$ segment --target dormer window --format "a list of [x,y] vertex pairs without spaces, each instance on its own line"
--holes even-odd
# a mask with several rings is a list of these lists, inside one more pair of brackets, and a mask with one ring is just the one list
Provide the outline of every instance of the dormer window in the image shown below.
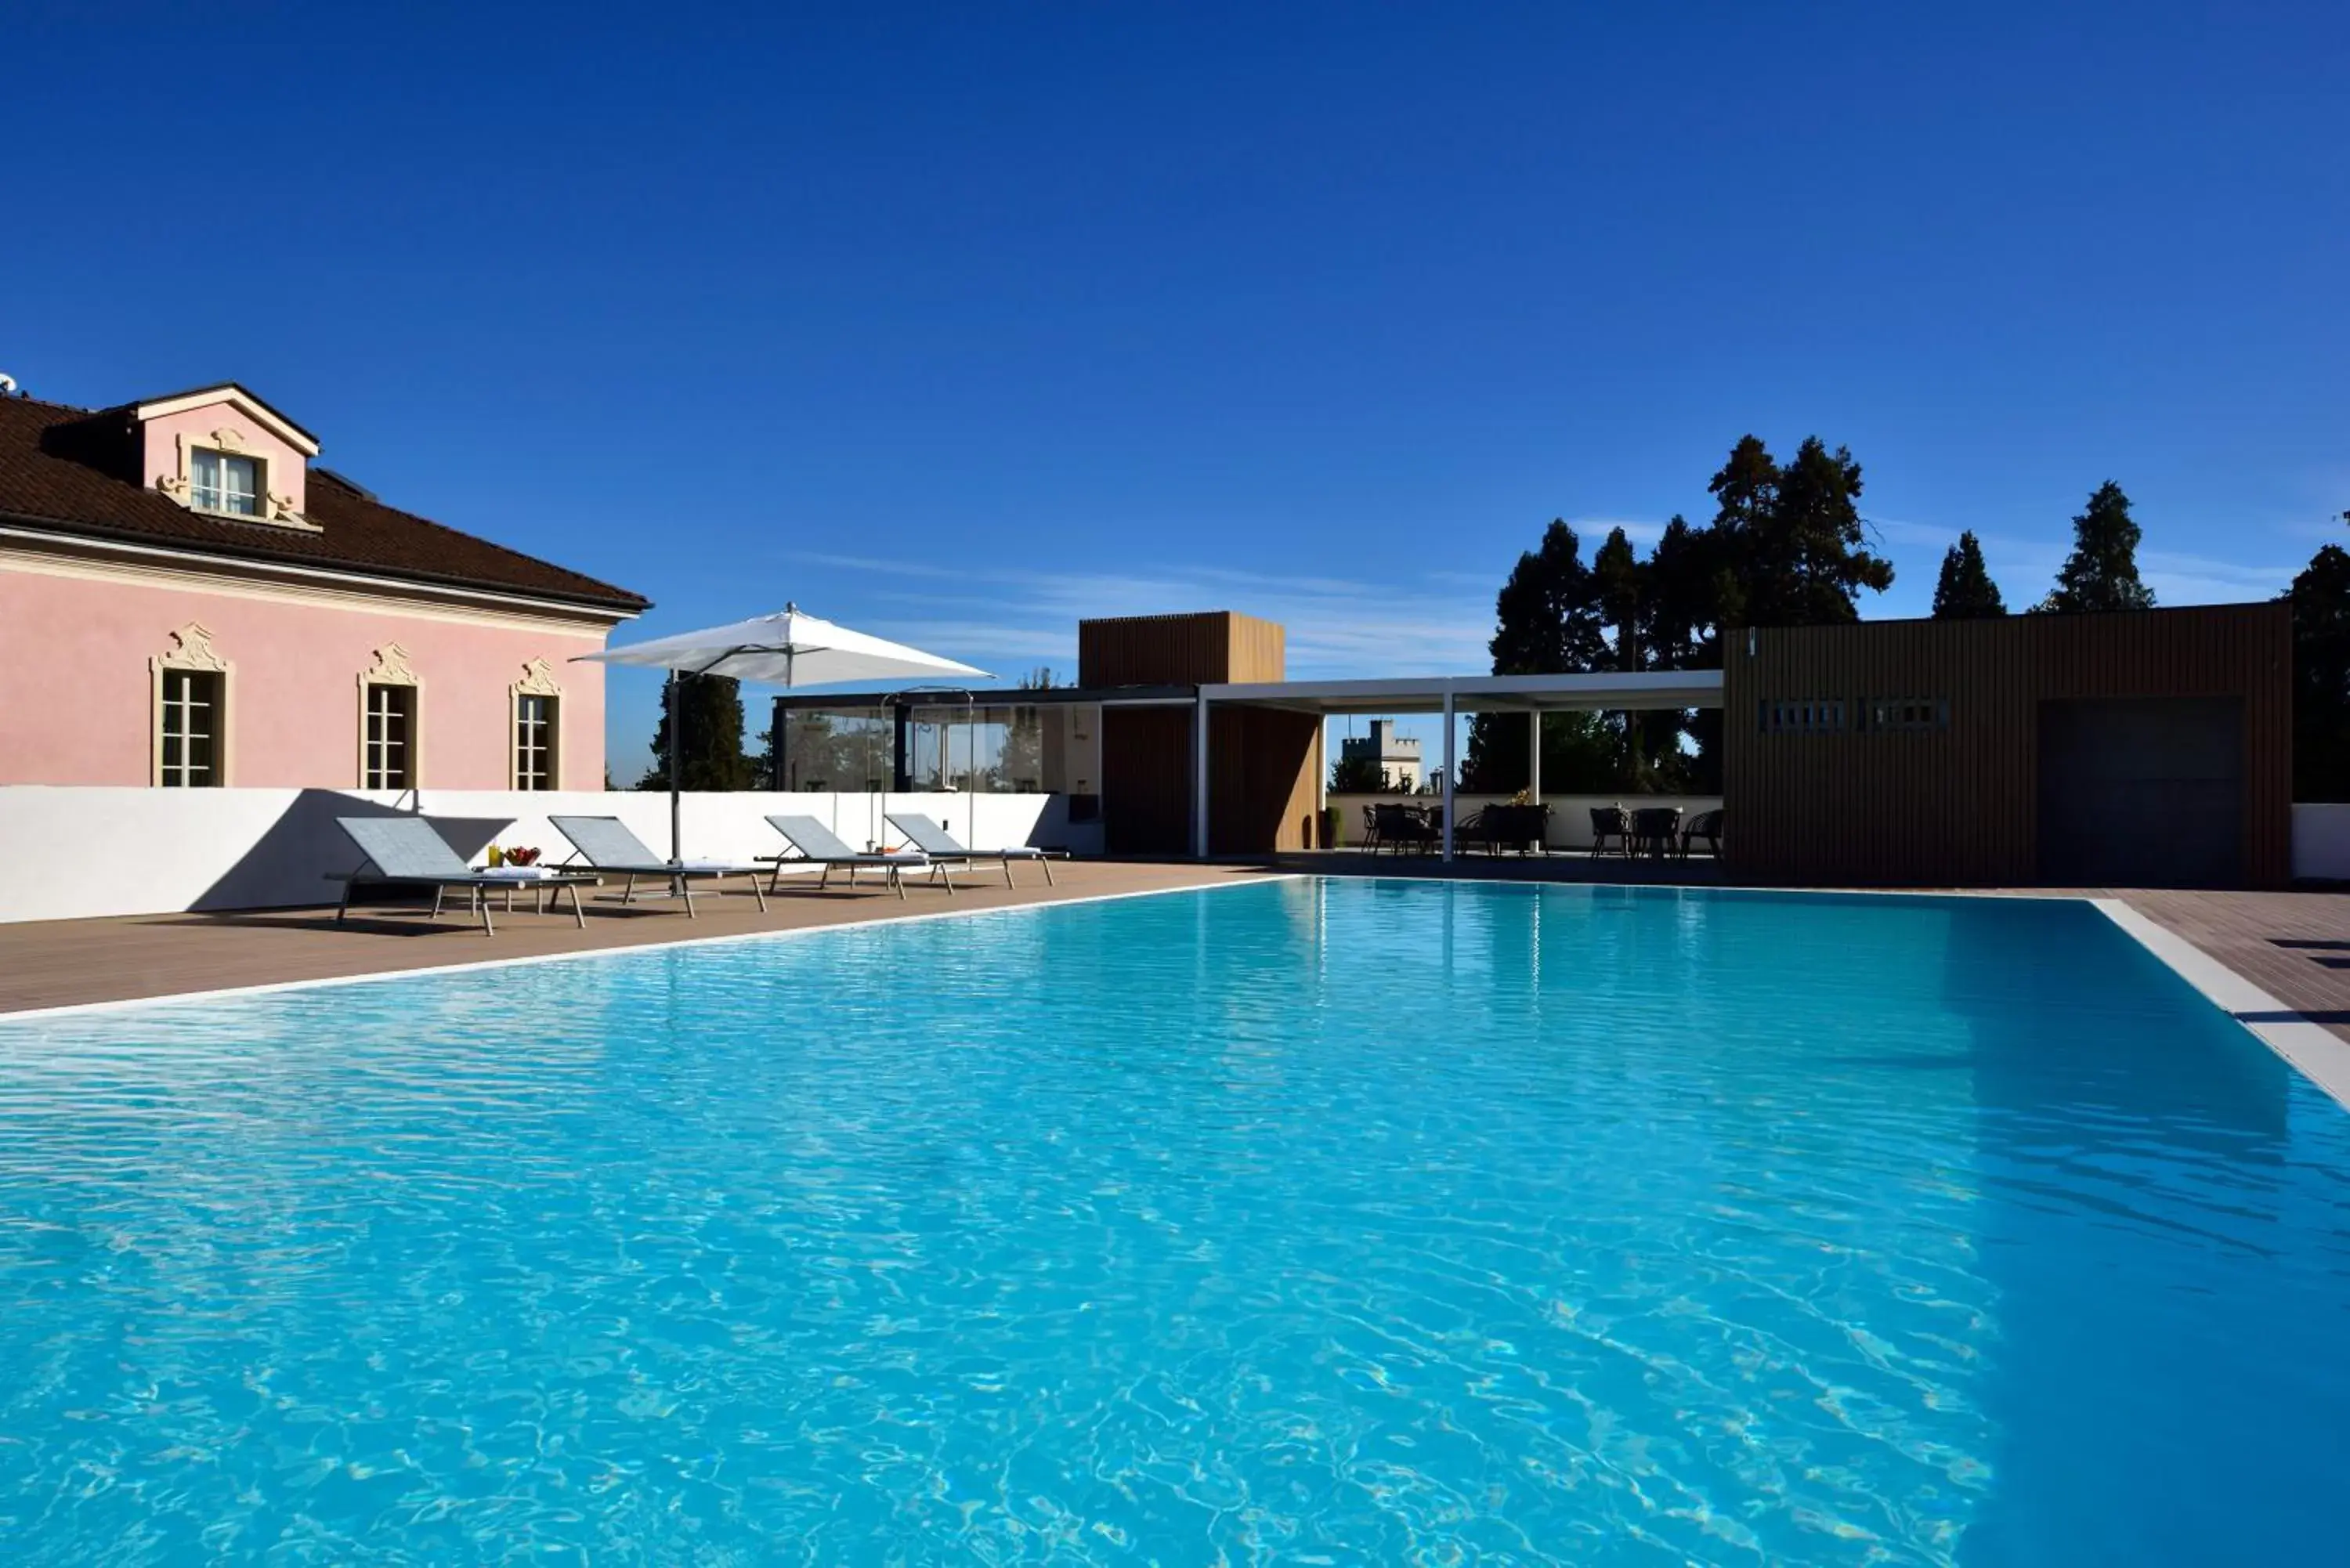
[[317,455],[317,440],[241,389],[225,384],[136,405],[130,412],[136,426],[143,481],[193,512],[318,532],[305,514],[308,462]]
[[199,448],[191,454],[191,500],[195,508],[244,516],[260,515],[260,498],[263,493],[261,464],[253,457]]

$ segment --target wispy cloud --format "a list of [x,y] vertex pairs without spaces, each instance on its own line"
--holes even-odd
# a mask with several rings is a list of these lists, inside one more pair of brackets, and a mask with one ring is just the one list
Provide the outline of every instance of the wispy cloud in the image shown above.
[[2254,566],[2190,555],[2141,549],[2138,557],[2142,579],[2154,589],[2158,604],[2235,602],[2272,597],[2289,587],[2299,566]]

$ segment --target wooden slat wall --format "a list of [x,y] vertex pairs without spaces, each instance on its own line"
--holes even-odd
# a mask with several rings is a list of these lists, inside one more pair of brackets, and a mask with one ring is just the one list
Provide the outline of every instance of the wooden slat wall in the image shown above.
[[1218,708],[1212,720],[1210,748],[1211,852],[1219,855],[1252,854],[1311,847],[1320,763],[1321,720],[1315,715],[1265,709]]
[[[1227,707],[1215,714],[1210,746],[1211,847],[1214,854],[1247,854],[1309,846],[1322,759],[1321,723],[1312,715]],[[1276,681],[1285,675],[1285,631],[1279,624],[1226,610],[1194,614],[1088,620],[1079,623],[1079,685],[1089,687]],[[1106,842],[1112,854],[1181,856],[1190,853],[1192,710],[1180,708],[1122,709],[1104,708],[1102,762]]]
[[1235,612],[1225,612],[1229,625],[1229,672],[1225,680],[1235,682],[1279,681],[1285,679],[1285,628],[1280,624]]
[[1201,684],[1284,680],[1285,670],[1285,631],[1279,624],[1232,611],[1091,619],[1079,622],[1078,684],[1088,687],[1165,684]]
[[[2241,697],[2244,711],[2242,865],[2252,886],[2282,885],[2290,871],[2291,636],[2288,607],[2268,603],[2093,616],[2022,616],[1990,621],[1910,621],[1731,633],[1725,660],[1725,870],[1740,877],[1812,884],[1973,886],[2029,885],[2037,876],[2037,754],[2039,702],[2065,698]],[[1860,703],[1871,698],[1948,699],[1949,729],[1925,733],[1856,732]],[[1843,700],[1847,728],[1834,734],[1762,733],[1758,712],[1764,700]]]
[[1193,710],[1189,707],[1111,707],[1103,709],[1101,729],[1102,807],[1106,849],[1111,855],[1182,857],[1190,854]]

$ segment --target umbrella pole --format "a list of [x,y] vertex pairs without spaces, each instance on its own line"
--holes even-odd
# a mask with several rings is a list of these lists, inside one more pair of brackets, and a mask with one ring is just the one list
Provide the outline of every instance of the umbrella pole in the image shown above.
[[684,734],[682,689],[678,671],[672,669],[669,673],[671,732],[669,761],[670,808],[671,833],[671,858],[674,862],[681,861],[681,805],[682,742]]

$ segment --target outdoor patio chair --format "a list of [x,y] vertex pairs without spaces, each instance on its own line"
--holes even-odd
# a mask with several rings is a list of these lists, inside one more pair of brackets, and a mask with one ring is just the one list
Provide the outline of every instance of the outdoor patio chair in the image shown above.
[[555,888],[568,888],[576,921],[585,929],[578,888],[598,885],[594,875],[527,867],[484,870],[468,866],[423,816],[398,816],[336,818],[341,829],[366,856],[359,867],[348,873],[328,873],[328,879],[344,883],[336,921],[347,919],[354,888],[363,883],[428,886],[435,889],[431,919],[439,919],[447,888],[463,888],[471,891],[473,912],[479,916],[485,935],[494,933],[486,893],[504,888],[509,911],[515,889],[526,887],[534,891],[534,908],[540,908],[537,892]]
[[906,896],[901,874],[907,870],[932,869],[933,879],[943,883],[951,896],[954,890],[944,867],[934,864],[928,856],[916,852],[871,853],[853,850],[816,819],[807,815],[771,815],[764,818],[786,841],[795,854],[754,857],[763,864],[774,864],[767,891],[779,891],[782,870],[795,863],[822,867],[817,888],[825,888],[834,867],[847,868],[851,888],[860,868],[878,868],[883,873],[885,888],[896,891],[901,899]]
[[1391,846],[1399,854],[1409,848],[1425,852],[1434,849],[1438,841],[1438,832],[1420,810],[1399,804],[1381,804],[1375,806],[1377,842],[1381,847]]
[[1015,861],[1035,863],[1042,868],[1049,886],[1055,882],[1051,869],[1052,853],[1031,846],[1016,846],[993,850],[971,851],[955,839],[942,824],[920,813],[884,813],[884,820],[901,832],[915,847],[935,864],[975,866],[988,860],[1001,862],[1008,887],[1014,885],[1012,864]]
[[1682,812],[1680,807],[1648,807],[1633,811],[1630,836],[1633,852],[1663,857],[1678,842]]
[[1617,854],[1630,854],[1630,816],[1623,807],[1591,807],[1592,855],[1607,853],[1607,842],[1612,837],[1616,842]]
[[746,877],[762,913],[766,910],[765,895],[760,882],[764,868],[758,865],[702,860],[668,861],[653,853],[619,817],[551,815],[546,821],[574,846],[574,857],[584,859],[590,869],[626,877],[620,902],[624,907],[631,901],[635,883],[640,877],[668,879],[674,896],[681,898],[690,919],[695,918],[691,882],[695,877],[715,880],[731,876]]
[[1371,804],[1364,804],[1361,808],[1364,816],[1365,829],[1364,848],[1376,855],[1380,844],[1380,826],[1378,807]]
[[1723,809],[1716,808],[1696,815],[1682,829],[1679,841],[1679,855],[1685,859],[1689,855],[1692,839],[1702,838],[1707,841],[1710,854],[1719,860],[1721,850],[1720,845],[1723,818]]

